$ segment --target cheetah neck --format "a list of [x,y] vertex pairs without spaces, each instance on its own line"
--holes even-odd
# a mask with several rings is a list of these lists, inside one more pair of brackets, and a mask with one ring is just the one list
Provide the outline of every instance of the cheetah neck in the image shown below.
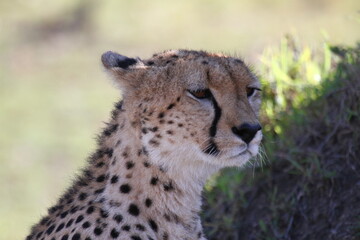
[[[100,138],[100,153],[106,153],[94,157],[92,163],[92,168],[95,169],[94,179],[100,190],[105,189],[97,197],[97,201],[103,201],[108,212],[116,212],[119,207],[124,211],[130,211],[126,205],[132,204],[136,205],[139,211],[138,215],[142,218],[151,218],[158,222],[167,222],[164,226],[168,226],[169,239],[177,239],[175,235],[173,237],[170,232],[174,234],[180,234],[179,237],[188,234],[190,239],[193,239],[194,235],[198,236],[202,232],[200,220],[198,214],[201,209],[201,193],[207,178],[216,171],[213,168],[204,166],[195,166],[192,164],[183,164],[180,172],[178,166],[168,167],[159,166],[152,158],[155,157],[143,147],[140,138],[140,131],[135,123],[128,120],[125,114],[119,109],[113,120]],[[179,157],[175,155],[166,157],[173,158],[172,161]],[[185,158],[191,159],[191,156],[185,156]],[[178,162],[186,163],[186,160]],[[102,166],[103,161],[107,164]],[[194,169],[204,169],[200,171]]]

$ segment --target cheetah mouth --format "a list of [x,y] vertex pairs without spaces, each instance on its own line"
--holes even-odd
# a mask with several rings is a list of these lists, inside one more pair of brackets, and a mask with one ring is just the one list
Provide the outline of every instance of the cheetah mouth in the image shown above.
[[[242,157],[247,155],[250,157],[248,158],[255,157],[259,152],[260,145],[262,138],[262,133],[260,132],[258,132],[255,137],[250,143],[238,146],[233,149],[234,153],[232,158]],[[236,152],[237,150],[237,154],[235,154]]]
[[240,145],[240,146],[235,147],[229,150],[226,155],[228,155],[228,156],[230,159],[237,158],[240,156],[245,155],[243,154],[249,153],[248,146],[244,145]]
[[247,157],[253,157],[257,155],[258,154],[259,144],[247,144],[245,145],[241,145],[230,150],[227,155],[228,155],[230,159],[234,159],[236,158],[249,156]]

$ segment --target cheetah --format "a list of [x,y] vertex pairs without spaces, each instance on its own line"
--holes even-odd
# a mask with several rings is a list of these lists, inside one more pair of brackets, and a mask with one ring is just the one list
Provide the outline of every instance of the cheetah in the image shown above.
[[201,194],[207,179],[222,168],[234,166],[241,167],[253,157],[257,155],[262,134],[258,118],[260,103],[260,84],[256,77],[240,59],[219,54],[209,53],[204,51],[170,50],[152,56],[145,60],[127,57],[111,51],[104,53],[101,59],[104,67],[122,92],[122,100],[115,104],[111,119],[98,139],[98,150],[90,157],[87,165],[67,191],[32,230],[27,239],[87,240],[94,239],[149,240],[190,240],[197,239],[206,240],[198,213],[201,209]]

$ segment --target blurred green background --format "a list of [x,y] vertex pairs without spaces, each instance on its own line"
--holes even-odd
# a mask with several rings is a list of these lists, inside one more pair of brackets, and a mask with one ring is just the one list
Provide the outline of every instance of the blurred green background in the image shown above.
[[124,55],[146,58],[155,52],[175,48],[203,49],[210,51],[218,51],[241,56],[259,73],[264,73],[263,67],[274,45],[279,45],[284,36],[289,33],[311,48],[323,48],[324,42],[329,41],[334,44],[353,44],[360,39],[359,21],[360,0],[245,0],[241,1],[199,0],[167,1],[163,0],[103,1],[80,0],[47,1],[43,0],[9,1],[0,1],[0,209],[0,239],[23,239],[29,231],[30,226],[38,220],[71,182],[72,175],[85,163],[86,158],[94,149],[96,135],[107,119],[113,104],[119,97],[119,92],[112,85],[103,72],[99,59],[102,53],[108,50],[115,50]]

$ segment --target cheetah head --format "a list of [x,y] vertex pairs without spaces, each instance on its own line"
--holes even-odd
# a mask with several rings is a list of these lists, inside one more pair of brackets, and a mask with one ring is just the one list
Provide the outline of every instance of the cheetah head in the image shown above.
[[260,104],[260,83],[241,60],[219,54],[213,54],[201,51],[173,50],[154,55],[148,59],[144,60],[126,57],[113,52],[107,52],[103,54],[102,59],[103,64],[123,92],[123,106],[129,120],[133,123],[142,145],[149,153],[153,162],[168,168],[182,165],[202,164],[220,168],[230,166],[242,166],[252,157],[258,154],[259,145],[262,138],[261,127],[258,121],[258,115]]

